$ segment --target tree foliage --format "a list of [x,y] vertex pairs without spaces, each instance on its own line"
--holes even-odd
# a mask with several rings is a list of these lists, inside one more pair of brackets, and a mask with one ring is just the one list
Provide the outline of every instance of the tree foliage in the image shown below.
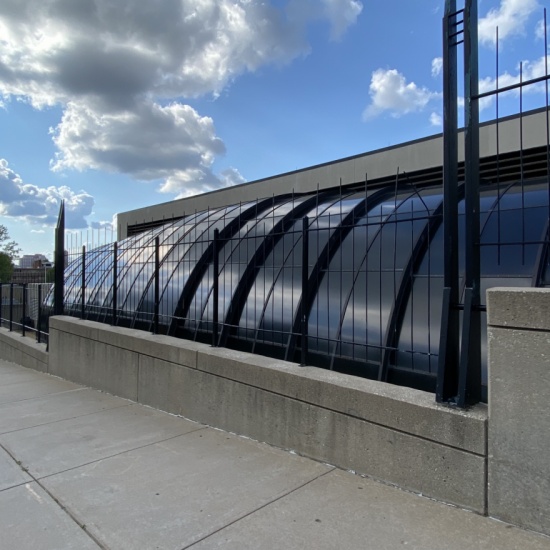
[[0,252],[0,283],[6,283],[11,282],[13,271],[13,265],[12,260],[9,255],[4,252]]
[[10,259],[12,263],[22,250],[15,241],[11,240],[7,229],[4,225],[0,225],[0,252],[7,255]]

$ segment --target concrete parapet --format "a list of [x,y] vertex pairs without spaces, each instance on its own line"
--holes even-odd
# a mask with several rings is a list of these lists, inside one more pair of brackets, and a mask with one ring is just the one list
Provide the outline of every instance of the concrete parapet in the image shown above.
[[50,322],[50,373],[204,423],[254,438],[346,469],[353,470],[431,497],[484,513],[486,497],[486,411],[483,405],[467,412],[438,406],[432,394],[348,376],[312,367],[307,367],[207,345],[66,317],[55,317]]
[[550,306],[550,289],[492,289],[487,292],[488,321],[489,409],[488,458],[488,511],[491,516],[550,535]]
[[399,431],[482,455],[486,453],[486,406],[480,405],[466,412],[436,404],[432,394],[408,388],[356,377],[314,367],[298,367],[294,364],[222,348],[208,348],[198,354],[198,369],[219,376],[290,397],[307,403],[355,417]]
[[45,344],[39,344],[34,341],[33,337],[24,337],[19,333],[0,328],[0,358],[10,362],[16,363],[22,366],[43,372],[47,372],[49,359]]

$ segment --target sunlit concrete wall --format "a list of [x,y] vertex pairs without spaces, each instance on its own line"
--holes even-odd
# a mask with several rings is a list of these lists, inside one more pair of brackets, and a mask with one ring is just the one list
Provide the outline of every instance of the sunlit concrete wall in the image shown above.
[[526,289],[494,288],[487,292],[489,373],[489,436],[488,440],[489,462],[488,472],[489,476],[488,509],[490,515],[509,522],[550,535],[550,289]]

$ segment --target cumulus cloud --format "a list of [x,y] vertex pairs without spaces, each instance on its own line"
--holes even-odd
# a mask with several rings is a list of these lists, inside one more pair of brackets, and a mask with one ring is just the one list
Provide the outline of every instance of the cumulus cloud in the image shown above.
[[437,57],[432,60],[432,64],[431,73],[433,77],[437,77],[442,71],[443,67],[443,58],[441,57]]
[[354,0],[321,0],[323,14],[331,24],[331,38],[336,39],[340,38],[350,25],[354,24],[357,18],[361,12],[363,7],[361,2]]
[[543,18],[537,22],[535,29],[535,34],[536,38],[540,40],[544,40],[546,35],[547,30],[545,26],[545,22]]
[[441,115],[435,112],[432,112],[430,116],[430,124],[435,127],[442,127],[443,123],[443,120]]
[[363,6],[358,0],[300,0],[309,10],[296,9],[299,0],[289,0],[284,4],[262,0],[143,0],[76,2],[69,0],[3,0],[0,4],[0,96],[21,98],[37,108],[59,104],[64,110],[62,120],[51,133],[59,151],[52,163],[53,170],[94,168],[125,173],[146,181],[162,180],[162,190],[180,194],[194,185],[197,190],[225,185],[224,175],[215,176],[210,172],[213,159],[224,152],[223,142],[215,135],[213,121],[198,114],[183,100],[208,94],[215,97],[237,77],[267,64],[285,64],[309,51],[305,29],[311,21],[322,19],[328,22],[332,38],[338,38],[357,18]]
[[406,77],[395,69],[384,70],[378,69],[372,73],[369,91],[371,102],[364,112],[362,117],[366,120],[372,118],[384,112],[389,112],[392,116],[397,117],[411,112],[423,110],[432,99],[440,97],[440,94],[431,91],[424,87],[420,87],[413,82],[407,82]]
[[520,35],[524,33],[527,22],[533,13],[540,7],[537,0],[501,0],[500,6],[489,11],[486,16],[480,18],[478,27],[479,31],[479,40],[482,44],[491,45],[495,45],[496,41],[496,29],[498,26],[499,34],[499,40],[503,40],[510,36]]
[[120,110],[104,114],[92,104],[69,103],[57,128],[52,129],[53,139],[59,151],[51,165],[54,172],[69,169],[84,170],[90,168],[112,172],[123,172],[143,181],[164,180],[163,191],[181,193],[184,187],[194,181],[223,185],[211,172],[211,166],[216,156],[223,154],[225,150],[223,142],[216,136],[212,119],[208,117],[202,117],[189,106],[176,103],[163,107],[151,102],[144,101],[128,111]]
[[66,186],[56,187],[41,187],[23,182],[19,175],[12,170],[5,159],[0,159],[0,215],[8,217],[20,217],[33,224],[54,225],[57,221],[61,200],[65,201],[66,228],[85,228],[88,224],[85,218],[92,213],[94,202],[93,197],[84,191],[76,193]]
[[[532,61],[523,61],[521,71],[518,65],[517,72],[513,73],[506,72],[500,75],[498,79],[498,89],[517,84],[522,80],[523,82],[541,77],[545,75],[545,66],[547,62],[550,66],[550,57],[541,56],[538,60]],[[479,80],[479,89],[480,93],[496,90],[497,86],[497,78],[487,77]],[[523,88],[523,93],[533,94],[536,93],[544,93],[546,89],[543,82],[538,84],[530,85]],[[494,98],[490,97],[480,100],[480,110],[487,108],[493,103]],[[519,89],[508,93],[519,94]]]

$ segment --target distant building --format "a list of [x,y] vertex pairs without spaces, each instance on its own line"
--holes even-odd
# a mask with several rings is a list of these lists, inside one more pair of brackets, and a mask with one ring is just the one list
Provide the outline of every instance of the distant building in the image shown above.
[[49,261],[49,266],[47,266],[36,268],[27,268],[15,267],[13,271],[12,278],[11,282],[16,284],[35,283],[42,283],[46,282],[47,272],[48,268],[52,265]]
[[35,268],[51,267],[52,263],[42,254],[34,254],[32,255],[23,255],[19,260],[19,268],[28,269]]

